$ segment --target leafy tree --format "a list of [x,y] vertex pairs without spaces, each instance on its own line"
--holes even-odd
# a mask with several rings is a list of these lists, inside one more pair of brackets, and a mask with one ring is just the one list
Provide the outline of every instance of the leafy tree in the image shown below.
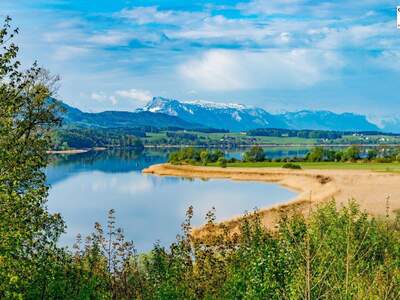
[[373,159],[377,158],[378,154],[377,150],[375,149],[369,149],[367,152],[367,157],[369,160],[373,160]]
[[315,147],[311,149],[311,150],[308,154],[306,158],[308,161],[313,162],[320,162],[324,160],[324,149],[321,147]]
[[347,161],[355,161],[359,159],[360,159],[360,148],[356,146],[351,146],[344,151],[343,155],[342,160]]
[[200,152],[200,158],[203,165],[207,165],[207,164],[209,160],[209,152],[206,150],[204,150]]
[[[27,71],[20,71],[20,63],[17,59],[18,47],[12,42],[14,37],[18,33],[18,29],[13,30],[10,23],[11,19],[7,17],[0,32],[0,184],[0,298],[19,298],[23,295],[29,295],[33,298],[40,298],[40,292],[45,290],[49,279],[52,275],[54,258],[58,255],[56,249],[56,242],[64,227],[63,223],[59,215],[53,215],[47,212],[45,205],[48,188],[45,183],[45,177],[42,171],[47,162],[46,150],[50,148],[49,130],[59,123],[55,113],[56,107],[47,101],[57,80],[35,64]],[[38,287],[32,290],[32,286]],[[39,294],[34,294],[36,290]]]
[[224,157],[220,157],[217,162],[218,166],[223,167],[221,168],[226,168],[227,166],[227,161]]
[[254,146],[249,150],[245,152],[243,156],[243,160],[247,162],[261,162],[265,160],[265,153],[263,149],[259,146]]

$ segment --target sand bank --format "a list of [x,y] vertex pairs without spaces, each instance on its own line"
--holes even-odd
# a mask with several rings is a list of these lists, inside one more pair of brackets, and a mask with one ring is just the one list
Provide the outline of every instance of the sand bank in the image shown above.
[[92,150],[90,149],[71,149],[69,150],[50,150],[46,152],[49,154],[77,154],[86,153]]
[[[297,209],[305,213],[317,204],[330,200],[334,198],[338,206],[345,205],[352,198],[356,199],[362,209],[375,216],[385,216],[387,211],[387,197],[390,196],[389,205],[389,213],[393,214],[396,210],[400,210],[400,174],[384,173],[365,170],[293,170],[274,168],[227,168],[192,166],[178,166],[167,164],[161,164],[152,166],[142,171],[145,173],[163,176],[173,176],[203,178],[226,178],[234,180],[261,181],[277,183],[287,188],[298,192],[296,197],[285,203],[270,207],[265,207],[260,211],[264,225],[271,227],[275,225],[281,211]],[[225,222],[229,225],[237,226],[237,217]]]

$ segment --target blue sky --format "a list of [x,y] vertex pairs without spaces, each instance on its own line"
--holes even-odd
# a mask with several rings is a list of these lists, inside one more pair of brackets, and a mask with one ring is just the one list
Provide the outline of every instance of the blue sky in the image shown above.
[[343,1],[269,0],[235,1],[110,0],[1,0],[0,15],[11,15],[15,25],[22,29],[18,39],[24,64],[28,65],[35,60],[62,78],[58,98],[87,111],[118,110],[132,110],[143,105],[154,95],[187,100],[199,99],[226,102],[238,102],[262,107],[272,112],[305,109],[324,109],[338,112],[349,111],[366,114],[375,119],[399,117],[400,100],[400,30],[396,29],[396,2],[383,0]]

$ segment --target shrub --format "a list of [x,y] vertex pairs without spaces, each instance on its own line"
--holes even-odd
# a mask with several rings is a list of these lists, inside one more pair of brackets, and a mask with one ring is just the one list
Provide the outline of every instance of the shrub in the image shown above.
[[207,164],[209,160],[209,152],[206,150],[204,150],[200,152],[200,158],[203,165],[207,165]]
[[250,150],[246,151],[243,156],[243,160],[246,162],[261,162],[265,160],[265,154],[263,150],[260,146],[253,146]]
[[368,160],[371,160],[376,159],[378,155],[378,151],[375,149],[369,149],[367,152],[367,156]]
[[291,169],[302,169],[300,165],[289,162],[287,163],[285,163],[282,167],[282,168]]
[[[103,232],[100,225],[96,225],[96,230],[84,247],[76,253],[58,277],[59,284],[52,289],[51,283],[45,292],[56,298],[62,295],[71,298],[85,298],[127,299],[320,299],[322,294],[324,299],[397,299],[400,292],[399,250],[400,236],[399,224],[395,221],[380,221],[369,217],[352,201],[349,206],[338,210],[334,201],[315,209],[308,218],[296,212],[283,212],[276,231],[269,231],[262,224],[261,216],[256,212],[242,219],[235,228],[214,224],[215,216],[213,211],[207,214],[207,232],[200,239],[191,235],[191,219],[194,211],[189,207],[186,221],[182,224],[183,232],[168,249],[157,244],[149,254],[138,256],[132,249],[132,244],[125,242],[119,230],[114,229],[113,218],[108,226],[110,233]],[[103,245],[111,245],[111,249]]]
[[219,167],[226,168],[227,166],[227,160],[225,158],[221,157],[220,157],[217,162],[217,164]]
[[307,160],[311,162],[320,162],[324,160],[324,149],[321,147],[315,147],[311,149],[311,150],[307,155]]
[[348,148],[343,152],[342,161],[353,161],[353,162],[359,159],[360,159],[360,148],[356,146],[352,146]]

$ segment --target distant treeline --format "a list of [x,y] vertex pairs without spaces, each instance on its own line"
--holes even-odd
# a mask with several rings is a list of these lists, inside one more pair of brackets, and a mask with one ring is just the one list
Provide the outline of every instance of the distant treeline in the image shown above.
[[143,144],[140,139],[140,137],[146,137],[146,132],[135,129],[124,128],[102,129],[97,128],[95,129],[86,129],[80,128],[78,129],[62,129],[55,132],[53,147],[54,149],[61,150],[73,148],[78,149],[100,147],[117,147],[128,148],[143,149]]
[[225,129],[207,128],[200,128],[186,129],[178,127],[167,127],[163,129],[159,129],[159,131],[183,131],[192,132],[209,133],[229,133],[230,131]]
[[265,153],[261,147],[255,146],[243,153],[243,162],[261,162],[265,161],[284,162],[355,162],[359,161],[383,163],[400,162],[400,147],[385,147],[385,146],[374,149],[363,150],[357,146],[353,145],[343,149],[334,149],[319,147],[314,147],[307,153],[305,157],[296,157],[278,158],[273,160],[267,157]]
[[369,131],[353,132],[339,131],[317,130],[301,130],[289,129],[267,128],[260,128],[256,129],[247,131],[247,135],[252,136],[259,136],[282,137],[297,137],[301,138],[322,139],[339,139],[346,135],[350,135],[357,134],[355,135],[373,136],[377,135],[394,136],[400,136],[400,134],[388,133],[384,133],[376,131]]

